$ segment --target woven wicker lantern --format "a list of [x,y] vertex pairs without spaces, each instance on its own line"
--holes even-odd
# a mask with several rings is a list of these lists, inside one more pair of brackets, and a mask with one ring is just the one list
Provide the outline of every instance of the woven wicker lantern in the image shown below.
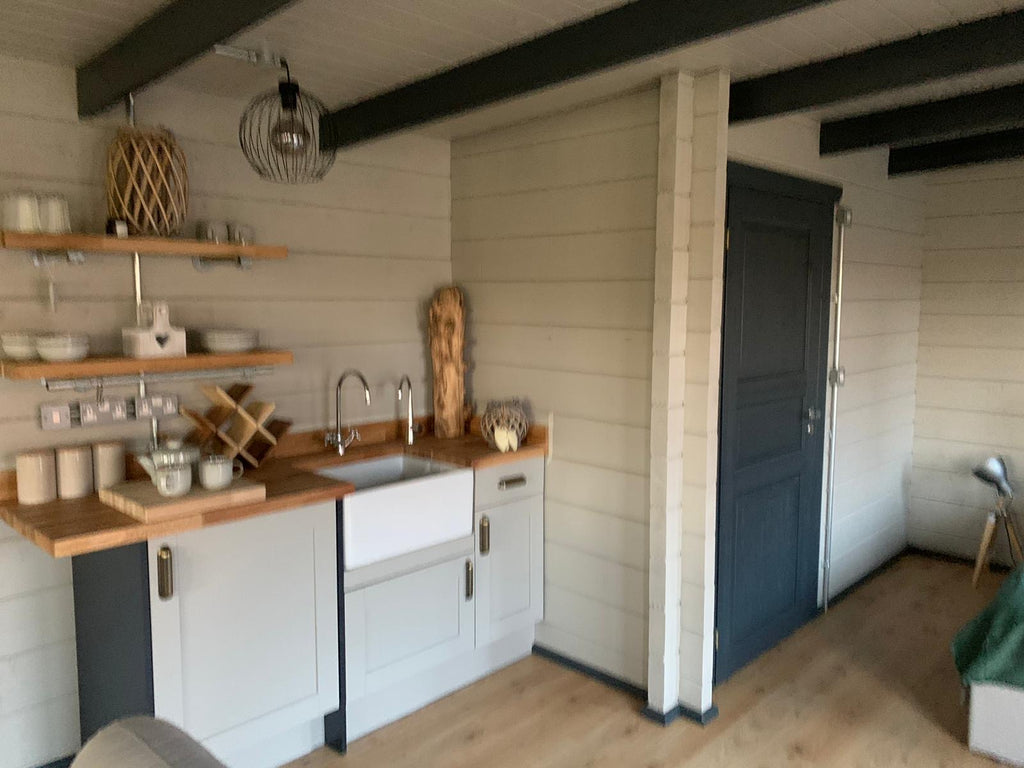
[[122,127],[108,150],[106,187],[109,218],[127,221],[129,234],[168,236],[179,231],[186,217],[188,201],[188,180],[185,156],[171,133],[165,129]]

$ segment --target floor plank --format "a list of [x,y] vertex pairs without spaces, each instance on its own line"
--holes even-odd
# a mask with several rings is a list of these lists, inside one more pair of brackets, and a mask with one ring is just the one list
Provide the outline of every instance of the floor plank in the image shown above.
[[290,768],[461,768],[564,768],[622,768],[828,766],[836,768],[993,766],[990,761],[971,755],[965,747],[967,714],[948,646],[957,629],[993,597],[1001,576],[988,574],[977,592],[970,587],[970,567],[914,554],[903,557],[830,610],[715,690],[720,717],[705,728],[680,720],[665,729],[639,716],[644,702],[534,655],[351,744],[345,757],[324,748],[291,764]]

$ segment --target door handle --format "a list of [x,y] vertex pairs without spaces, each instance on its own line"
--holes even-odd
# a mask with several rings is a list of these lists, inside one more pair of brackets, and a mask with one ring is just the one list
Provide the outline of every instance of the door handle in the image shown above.
[[489,517],[485,515],[481,519],[479,525],[479,549],[481,555],[488,555],[490,548],[490,524]]
[[472,559],[467,559],[465,565],[465,597],[466,601],[472,600],[474,593],[474,568]]
[[520,475],[508,476],[500,479],[498,483],[498,490],[507,490],[524,486],[527,484],[527,480],[524,474],[518,474]]
[[172,598],[174,593],[173,572],[173,562],[172,553],[169,547],[165,545],[158,550],[157,557],[157,567],[158,595],[161,600],[168,600]]

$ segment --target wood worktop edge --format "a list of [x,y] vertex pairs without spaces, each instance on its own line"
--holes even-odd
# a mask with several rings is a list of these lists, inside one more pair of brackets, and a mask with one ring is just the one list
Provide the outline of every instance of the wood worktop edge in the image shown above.
[[[105,550],[162,537],[320,502],[339,499],[356,489],[345,481],[330,481],[314,473],[319,469],[391,455],[407,454],[475,469],[497,466],[548,455],[547,427],[533,427],[526,443],[516,452],[502,453],[488,447],[478,434],[471,433],[459,438],[441,439],[429,434],[420,438],[410,447],[395,439],[353,447],[343,458],[325,449],[273,459],[253,475],[270,485],[287,480],[301,483],[303,475],[309,475],[313,487],[271,495],[266,500],[153,523],[142,523],[124,515],[124,524],[98,524],[96,529],[56,536],[47,534],[44,527],[32,522],[39,510],[33,507],[21,507],[13,497],[13,477],[3,478],[8,493],[6,499],[0,494],[0,518],[19,534],[54,558],[63,558]],[[101,505],[97,497],[90,497],[77,503]],[[75,514],[72,505],[66,514]]]

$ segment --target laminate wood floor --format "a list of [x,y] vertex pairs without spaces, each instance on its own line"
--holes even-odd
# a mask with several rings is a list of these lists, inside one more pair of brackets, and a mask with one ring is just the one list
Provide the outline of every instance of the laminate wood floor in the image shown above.
[[706,728],[681,720],[663,728],[640,716],[644,702],[537,656],[522,661],[351,744],[345,757],[323,749],[291,764],[291,768],[458,768],[555,767],[618,768],[828,766],[845,768],[994,766],[991,761],[971,755],[965,747],[967,718],[949,648],[954,632],[993,596],[1003,576],[987,573],[978,591],[971,589],[969,566],[907,554],[830,610],[716,689],[714,698],[722,714]]

